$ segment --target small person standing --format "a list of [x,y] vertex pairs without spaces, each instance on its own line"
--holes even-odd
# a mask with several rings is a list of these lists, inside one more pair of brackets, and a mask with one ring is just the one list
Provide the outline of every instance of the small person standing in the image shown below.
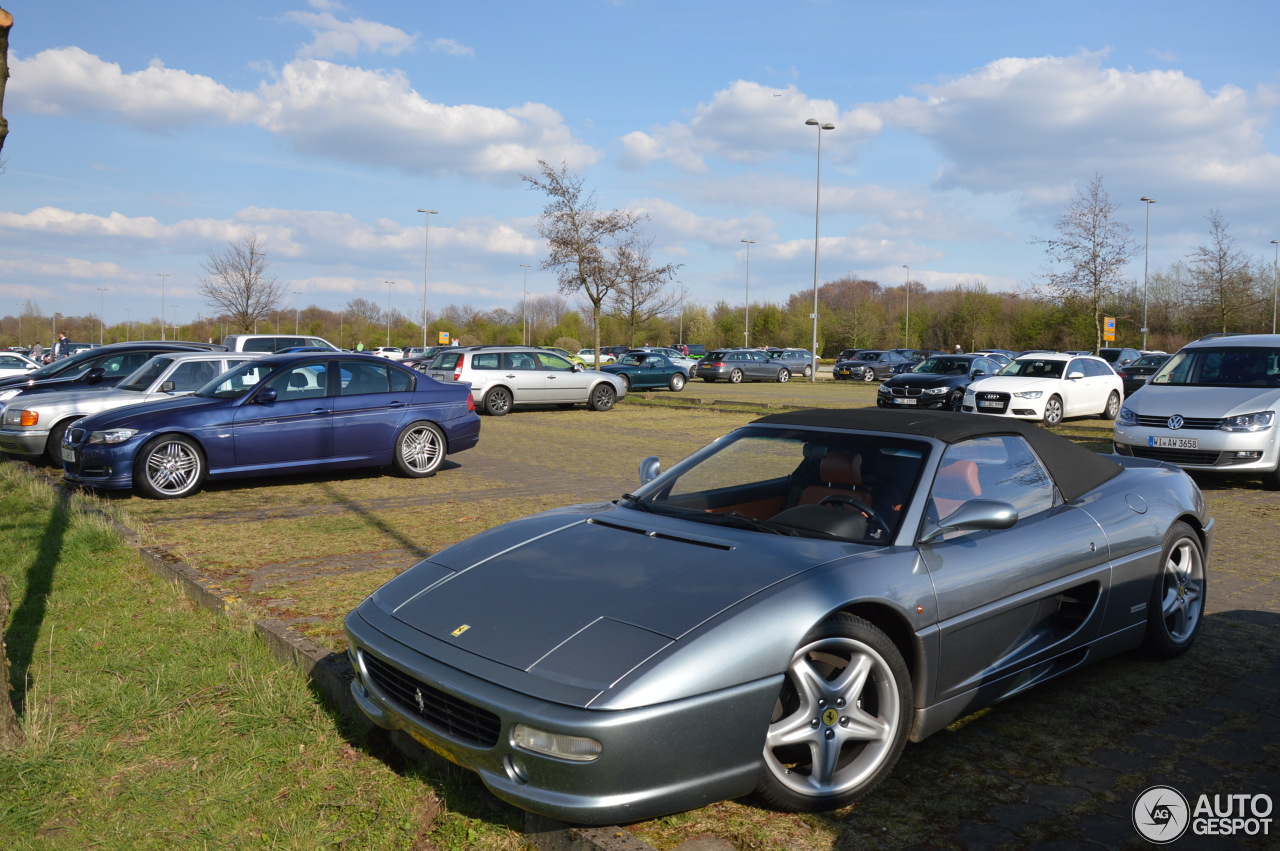
[[65,332],[59,332],[59,336],[52,349],[52,360],[56,361],[64,358],[69,355],[69,341],[66,336]]

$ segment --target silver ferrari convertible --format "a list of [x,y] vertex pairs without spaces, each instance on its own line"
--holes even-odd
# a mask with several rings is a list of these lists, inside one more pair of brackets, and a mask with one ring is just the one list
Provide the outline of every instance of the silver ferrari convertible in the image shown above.
[[958,718],[1100,658],[1137,648],[1162,657],[1176,657],[1193,644],[1202,621],[1213,522],[1197,485],[1181,470],[1152,461],[1099,455],[1039,427],[1008,418],[962,417],[939,412],[862,409],[773,414],[739,428],[661,473],[657,457],[640,464],[641,487],[614,502],[569,506],[505,524],[434,554],[376,591],[346,618],[357,703],[377,725],[404,731],[443,757],[476,772],[496,796],[530,810],[579,824],[625,823],[752,793],[767,805],[791,811],[839,808],[867,794],[892,770],[908,740],[919,741]]

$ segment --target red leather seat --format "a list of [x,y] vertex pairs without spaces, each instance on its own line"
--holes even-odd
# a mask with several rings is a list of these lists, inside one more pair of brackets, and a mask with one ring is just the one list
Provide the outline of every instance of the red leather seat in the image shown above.
[[821,461],[819,468],[819,477],[822,483],[808,486],[802,492],[797,505],[816,504],[827,496],[840,495],[854,498],[870,505],[872,495],[861,489],[862,481],[861,468],[862,456],[846,450],[836,450],[832,449]]

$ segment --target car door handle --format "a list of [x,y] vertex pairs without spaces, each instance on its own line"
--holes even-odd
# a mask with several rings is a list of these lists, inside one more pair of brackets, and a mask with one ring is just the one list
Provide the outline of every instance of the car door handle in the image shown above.
[[308,412],[312,415],[320,415],[329,413],[328,409],[322,408],[317,408]]
[[399,401],[393,401],[388,403],[386,407],[391,408],[400,408],[404,406],[404,403]]

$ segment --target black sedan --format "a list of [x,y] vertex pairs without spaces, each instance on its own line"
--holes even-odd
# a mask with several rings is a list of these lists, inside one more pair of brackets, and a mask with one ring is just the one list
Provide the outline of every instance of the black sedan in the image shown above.
[[225,351],[226,347],[221,345],[187,342],[140,341],[114,344],[82,350],[72,355],[25,374],[0,378],[0,404],[20,394],[76,389],[95,386],[112,387],[156,355],[165,353],[218,350]]
[[675,363],[665,355],[651,352],[637,351],[623,354],[614,363],[601,366],[600,371],[620,376],[626,384],[626,389],[650,389],[665,388],[674,391],[682,390],[687,380],[686,368]]
[[924,360],[910,371],[893,376],[882,384],[877,391],[877,405],[881,407],[925,407],[959,411],[966,387],[973,381],[982,376],[995,374],[998,370],[996,363],[984,355],[937,355]]
[[139,404],[91,415],[75,422],[65,433],[60,452],[68,483],[106,489],[135,489],[157,500],[196,494],[205,480],[380,466],[392,467],[407,477],[432,477],[448,455],[473,447],[481,431],[468,383],[443,383],[385,359],[364,354],[332,352],[272,355],[235,366],[189,396]]
[[770,360],[765,351],[750,349],[733,349],[709,352],[691,368],[690,377],[696,377],[708,382],[723,380],[733,383],[739,383],[743,381],[768,381],[787,382],[791,376],[791,370],[784,364]]
[[893,769],[905,747],[977,711],[1092,661],[1140,647],[1156,657],[1177,657],[1193,645],[1201,625],[1214,522],[1194,481],[1178,468],[1147,461],[1098,455],[1046,429],[1011,419],[916,411],[845,409],[774,413],[721,437],[662,473],[656,456],[642,461],[639,488],[615,501],[558,508],[508,523],[431,555],[376,591],[346,617],[355,702],[378,726],[402,731],[477,775],[498,798],[573,823],[622,824],[752,793],[779,810],[804,811],[844,807],[871,793]]
[[859,380],[867,382],[887,379],[901,369],[909,367],[911,363],[907,358],[895,351],[869,350],[858,350],[848,357],[837,362],[833,368],[833,377],[838,380]]
[[1144,386],[1152,375],[1169,360],[1170,354],[1144,354],[1131,363],[1117,368],[1117,372],[1123,380],[1124,392],[1127,396]]

